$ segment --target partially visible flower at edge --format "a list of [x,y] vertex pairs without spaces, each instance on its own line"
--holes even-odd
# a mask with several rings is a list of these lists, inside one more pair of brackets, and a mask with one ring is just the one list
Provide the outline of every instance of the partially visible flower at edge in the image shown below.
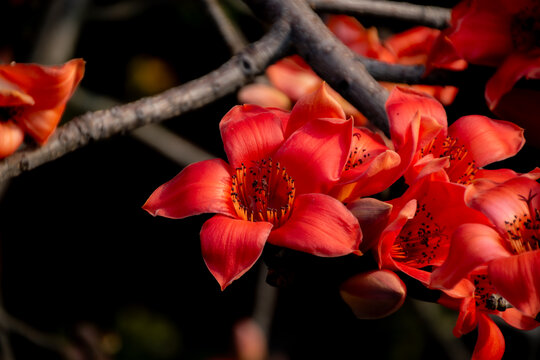
[[537,115],[540,111],[540,91],[534,89],[514,87],[520,79],[540,79],[540,5],[537,0],[467,0],[459,3],[452,11],[451,26],[442,32],[432,49],[428,63],[428,69],[435,67],[443,67],[461,58],[472,64],[497,67],[496,73],[487,81],[484,95],[489,108],[498,116],[517,123],[529,130],[531,139],[538,145],[540,129]]
[[0,66],[0,158],[6,157],[15,151],[24,140],[24,134],[28,134],[40,145],[45,144],[58,125],[67,102],[75,90],[83,76],[85,62],[81,59],[73,59],[60,66],[46,66],[35,64],[25,64],[13,63]]

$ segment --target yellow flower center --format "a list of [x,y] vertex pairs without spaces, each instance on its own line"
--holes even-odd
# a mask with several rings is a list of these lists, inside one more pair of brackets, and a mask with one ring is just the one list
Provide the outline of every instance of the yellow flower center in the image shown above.
[[279,162],[273,162],[272,159],[263,159],[253,164],[253,166],[247,167],[243,164],[239,167],[235,169],[235,173],[232,177],[231,196],[237,215],[242,219],[255,222],[260,221],[270,222],[277,227],[281,226],[290,216],[295,197],[295,192],[294,181],[287,173],[285,167],[281,167]]
[[531,251],[540,249],[540,211],[532,203],[533,198],[538,194],[528,193],[530,194],[526,197],[519,195],[520,200],[524,201],[527,205],[527,209],[521,216],[516,215],[510,220],[505,221],[506,230],[511,248],[516,255],[527,251]]

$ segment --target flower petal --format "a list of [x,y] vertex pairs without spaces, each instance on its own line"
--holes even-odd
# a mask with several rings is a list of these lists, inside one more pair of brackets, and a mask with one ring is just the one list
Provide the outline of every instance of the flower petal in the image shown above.
[[298,101],[303,96],[316,90],[320,85],[322,81],[299,55],[293,55],[285,58],[268,67],[266,71],[266,74],[273,85],[278,89],[284,93],[294,102]]
[[352,120],[334,119],[314,119],[306,124],[291,135],[275,154],[275,159],[285,166],[289,175],[295,180],[296,193],[327,192],[332,184],[338,181],[348,156],[352,137]]
[[392,209],[392,205],[373,198],[358,198],[358,199],[348,204],[347,207],[358,220],[363,233],[363,239],[360,250],[364,253],[373,246],[374,246],[380,235],[387,223]]
[[176,219],[203,213],[219,213],[235,217],[236,213],[233,206],[230,195],[232,183],[228,165],[222,159],[213,159],[192,164],[186,167],[175,177],[155,190],[142,207],[152,215]]
[[508,121],[495,120],[479,115],[463,116],[450,126],[448,130],[448,135],[454,138],[459,139],[460,143],[464,144],[478,167],[482,167],[491,163],[505,159],[515,155],[523,146],[525,142],[523,135],[523,129]]
[[504,354],[505,346],[505,340],[499,328],[489,317],[489,316],[481,312],[478,312],[478,337],[474,351],[471,360],[483,360],[487,359],[500,360]]
[[536,79],[540,78],[540,51],[532,52],[526,53],[516,52],[508,56],[497,70],[495,74],[488,80],[485,90],[485,97],[489,107],[492,111],[496,108],[502,96],[510,91],[518,80],[524,77],[528,79]]
[[295,131],[311,120],[322,118],[328,118],[345,119],[345,114],[342,107],[336,99],[330,95],[326,83],[323,82],[319,88],[315,92],[309,93],[301,97],[294,106],[284,135],[287,137]]
[[472,271],[476,268],[494,259],[502,258],[512,256],[502,244],[498,233],[487,225],[473,223],[460,225],[454,232],[452,239],[448,256],[443,265],[433,271],[431,279],[431,287],[442,289],[451,289],[462,279],[466,277]]
[[513,50],[513,45],[511,28],[512,16],[499,5],[495,5],[492,1],[482,0],[473,0],[467,3],[469,8],[459,8],[459,16],[453,15],[451,31],[447,33],[447,37],[453,45],[460,56],[469,62],[480,65],[497,66],[507,54]]
[[406,287],[402,280],[393,272],[386,270],[376,270],[358,274],[353,276],[340,285],[340,293],[342,298],[350,307],[357,318],[362,319],[377,319],[385,317],[393,313],[399,309],[405,301],[406,295]]
[[263,159],[270,157],[277,148],[282,144],[283,140],[282,120],[275,114],[269,110],[256,105],[240,105],[232,108],[223,118],[220,123],[220,130],[224,145],[225,150],[230,164],[234,169],[244,164],[249,167],[252,162],[257,162]]
[[540,250],[537,250],[492,261],[488,266],[488,272],[493,284],[502,296],[526,315],[535,318],[540,311]]
[[201,249],[204,260],[208,268],[220,285],[222,291],[231,283],[242,276],[245,272],[251,268],[261,255],[265,244],[273,225],[267,222],[251,222],[238,219],[234,219],[220,215],[216,215],[205,222],[201,230]]
[[264,107],[275,107],[283,109],[289,109],[292,107],[290,99],[283,92],[272,86],[260,83],[254,83],[245,86],[238,91],[238,102],[245,104],[255,104]]
[[358,248],[363,237],[357,220],[349,210],[339,201],[329,196],[321,194],[304,194],[296,197],[291,217],[280,227],[272,232],[268,240],[272,244],[320,256],[331,257],[346,255],[352,253],[359,253]]
[[44,144],[57,127],[67,102],[75,90],[84,73],[84,61],[80,59],[73,59],[60,66],[43,66],[35,64],[20,64],[0,65],[0,78],[15,84],[26,94],[33,98],[35,105],[26,107],[16,120],[21,127],[40,144]]
[[4,122],[0,121],[0,159],[8,156],[15,152],[24,140],[24,133],[22,129],[12,121]]
[[[391,138],[394,143],[397,150],[405,146],[406,142],[410,140],[406,136],[411,123],[415,118],[415,114],[419,113],[420,117],[433,119],[435,124],[439,124],[440,128],[445,130],[447,126],[447,120],[446,113],[442,105],[436,100],[427,94],[407,88],[396,87],[392,91],[386,103],[386,110],[389,118]],[[418,147],[422,147],[425,145],[421,140]]]

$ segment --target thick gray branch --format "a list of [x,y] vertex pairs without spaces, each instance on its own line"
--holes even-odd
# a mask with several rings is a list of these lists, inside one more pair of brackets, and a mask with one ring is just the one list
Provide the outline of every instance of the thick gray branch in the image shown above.
[[103,139],[152,123],[156,123],[199,108],[235,91],[247,83],[255,76],[261,73],[272,63],[284,56],[290,45],[290,27],[284,22],[278,22],[262,39],[249,46],[218,69],[200,78],[152,97],[144,98],[128,104],[85,114],[73,119],[58,129],[45,146],[29,148],[18,152],[0,162],[0,181],[4,181],[21,173],[58,158],[91,142]]
[[271,22],[284,19],[291,24],[293,42],[298,52],[309,64],[315,72],[356,107],[377,127],[388,134],[388,123],[384,105],[388,96],[388,92],[377,83],[361,63],[356,60],[356,55],[333,35],[324,24],[317,14],[313,12],[305,1],[297,0],[248,0],[244,1],[261,17]]
[[357,16],[373,16],[404,21],[409,21],[417,25],[422,25],[442,29],[449,25],[451,10],[445,8],[430,6],[424,6],[401,2],[387,1],[359,0],[307,0],[315,11],[326,12],[340,13]]

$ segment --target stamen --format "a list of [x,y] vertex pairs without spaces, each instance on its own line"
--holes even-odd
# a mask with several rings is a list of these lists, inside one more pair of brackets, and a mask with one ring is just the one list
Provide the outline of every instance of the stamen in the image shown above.
[[238,168],[234,169],[236,173],[232,175],[231,196],[232,201],[238,215],[242,219],[250,221],[266,221],[271,223],[278,227],[282,225],[290,216],[295,196],[294,180],[287,173],[285,167],[281,167],[280,162],[275,162],[271,159],[264,159],[256,162],[248,168],[243,164]]
[[474,294],[476,306],[482,308],[486,310],[497,311],[504,311],[512,306],[507,300],[497,293],[497,291],[488,277],[486,273],[478,274],[471,275],[471,279],[475,287]]
[[505,221],[507,237],[507,239],[514,253],[519,254],[524,252],[537,250],[540,249],[540,210],[534,206],[533,199],[537,196],[536,192],[534,195],[531,190],[527,197],[519,194],[519,199],[527,203],[527,210],[520,216],[516,215],[510,220]]
[[344,168],[344,171],[350,170],[355,168],[359,166],[371,156],[371,155],[363,145],[361,141],[362,135],[358,133],[354,133],[353,135],[350,154]]
[[[442,248],[448,246],[448,236],[444,233],[444,229],[434,222],[431,212],[427,211],[425,204],[419,204],[415,214],[415,218],[411,220],[405,225],[393,244],[391,252],[392,258],[407,265],[418,268],[430,265],[439,258]],[[424,222],[422,218],[425,218]]]
[[469,152],[465,145],[459,143],[459,139],[448,136],[444,138],[438,136],[420,150],[421,157],[431,154],[435,157],[448,157],[451,166],[447,169],[447,172],[453,182],[466,185],[471,183],[475,176],[478,170],[476,163],[469,155],[468,157]]

